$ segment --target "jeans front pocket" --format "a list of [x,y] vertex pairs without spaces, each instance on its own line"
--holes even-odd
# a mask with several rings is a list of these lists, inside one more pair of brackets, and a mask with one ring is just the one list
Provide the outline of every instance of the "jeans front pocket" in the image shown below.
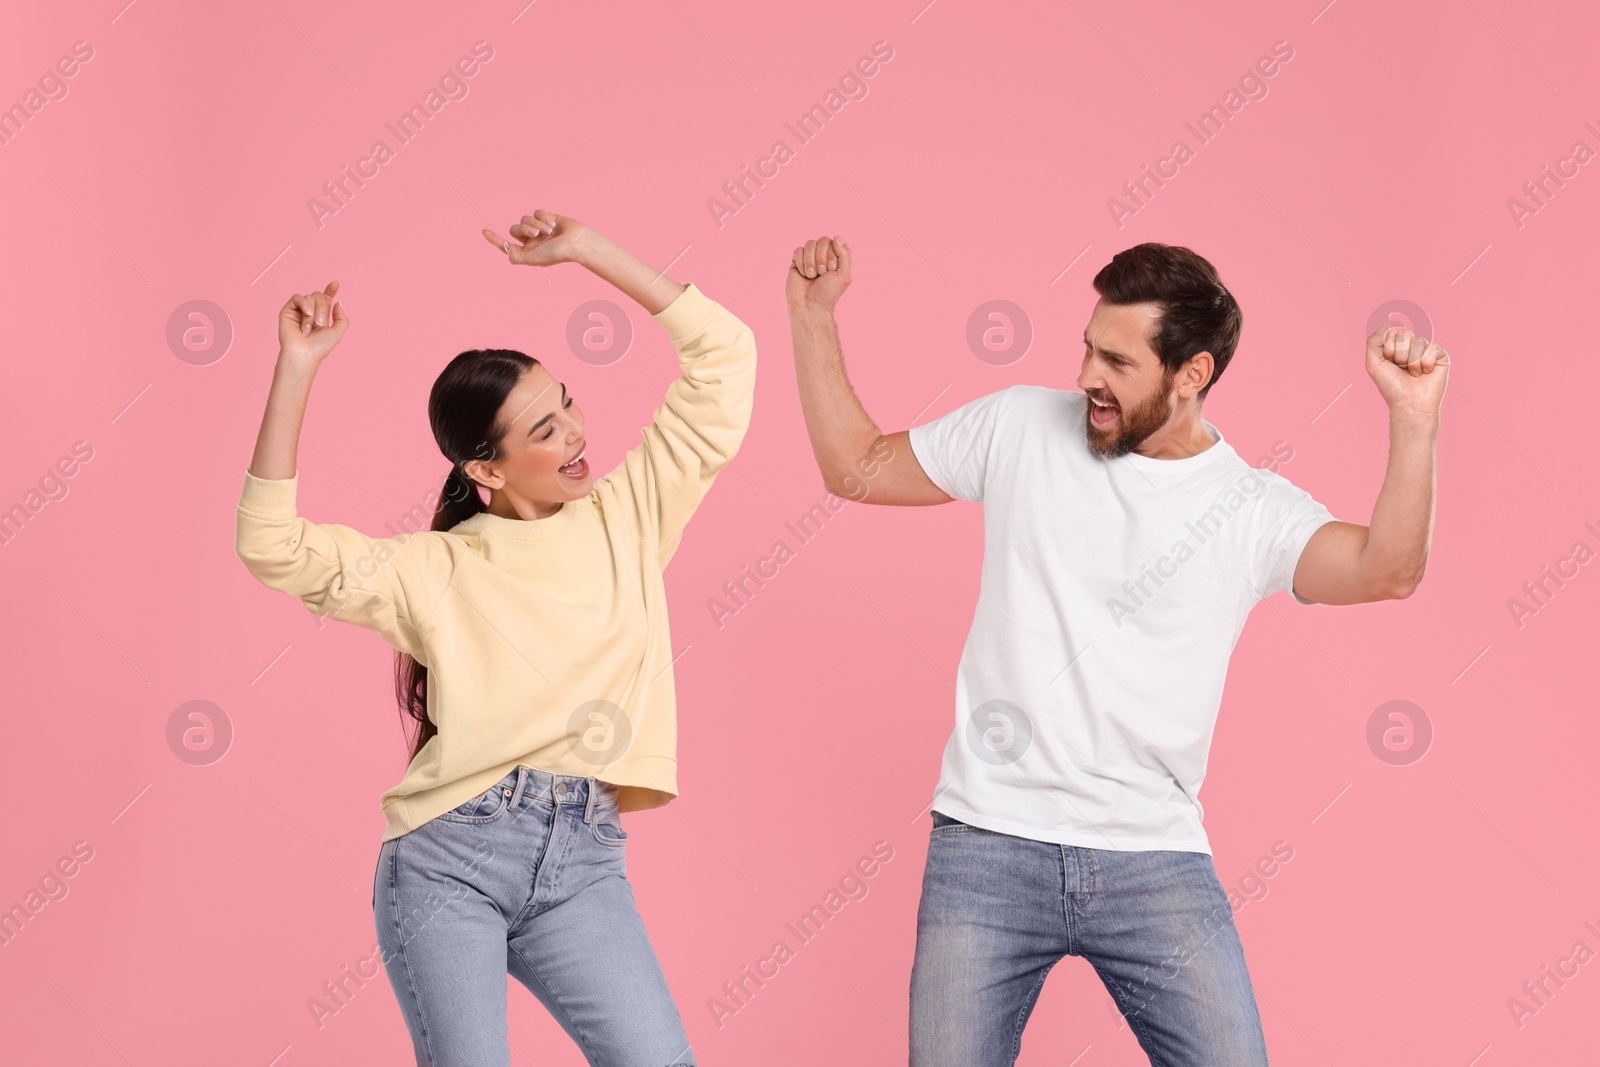
[[617,846],[625,845],[629,834],[621,828],[619,810],[616,806],[596,807],[590,824],[593,836],[602,844]]
[[511,789],[502,783],[498,783],[493,787],[481,794],[475,795],[456,807],[442,814],[437,818],[451,822],[478,824],[493,821],[505,812],[509,803]]
[[951,832],[969,831],[977,828],[935,810],[930,812],[933,824],[930,834],[935,835]]

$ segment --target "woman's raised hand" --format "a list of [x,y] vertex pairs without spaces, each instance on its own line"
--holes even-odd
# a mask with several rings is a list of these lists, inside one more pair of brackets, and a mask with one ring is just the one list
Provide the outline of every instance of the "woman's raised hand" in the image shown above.
[[278,323],[280,353],[285,356],[320,361],[340,342],[349,324],[343,305],[335,299],[339,288],[338,281],[331,281],[323,291],[292,295],[280,312]]
[[588,231],[578,220],[538,208],[509,229],[510,240],[504,240],[494,229],[482,229],[483,236],[498,250],[502,251],[511,263],[535,266],[545,266],[577,260],[582,239]]

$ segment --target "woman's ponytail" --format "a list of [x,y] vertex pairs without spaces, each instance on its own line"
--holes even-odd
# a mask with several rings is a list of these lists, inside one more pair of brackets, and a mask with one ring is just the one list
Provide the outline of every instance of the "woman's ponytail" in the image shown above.
[[466,475],[459,461],[452,465],[441,490],[440,498],[433,517],[431,529],[438,531],[447,531],[471,516],[485,510],[486,506],[479,493],[477,484]]
[[[463,465],[473,459],[493,460],[504,431],[498,416],[507,397],[526,371],[539,361],[514,350],[492,349],[463,352],[452,360],[435,380],[429,399],[429,420],[437,444],[452,465],[445,479],[430,527],[431,531],[448,531],[470,517],[487,509],[478,484],[467,475]],[[427,713],[428,669],[408,654],[396,651],[395,690],[404,729],[415,723],[416,732],[409,756],[412,762],[438,730]]]

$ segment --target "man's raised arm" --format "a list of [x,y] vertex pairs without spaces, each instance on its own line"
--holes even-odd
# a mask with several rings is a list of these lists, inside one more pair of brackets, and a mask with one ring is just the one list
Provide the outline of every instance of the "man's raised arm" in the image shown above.
[[852,252],[842,239],[822,237],[795,248],[788,272],[786,294],[800,399],[809,437],[827,491],[857,502],[893,505],[926,505],[946,503],[954,499],[932,482],[913,453],[906,430],[884,435],[858,400],[845,373],[834,307],[851,280]]
[[1409,597],[1423,579],[1431,540],[1436,494],[1437,443],[1442,400],[1448,380],[1450,357],[1440,346],[1405,329],[1387,326],[1367,338],[1366,367],[1390,409],[1390,449],[1385,478],[1368,527],[1349,523],[1325,523],[1308,541],[1296,567],[1292,587],[1303,597],[1314,602],[1343,605]]

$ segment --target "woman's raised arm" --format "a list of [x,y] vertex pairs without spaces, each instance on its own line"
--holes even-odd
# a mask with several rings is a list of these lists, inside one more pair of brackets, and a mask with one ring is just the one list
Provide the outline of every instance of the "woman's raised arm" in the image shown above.
[[505,253],[512,263],[543,266],[564,262],[574,262],[587,268],[637,302],[651,315],[657,314],[670,305],[685,289],[685,285],[652,268],[638,257],[605,236],[575,219],[539,209],[510,228],[509,233],[518,243],[502,239],[494,230],[486,228],[482,231],[487,240]]
[[278,331],[280,350],[252,461],[247,470],[236,514],[235,551],[248,570],[265,586],[298,597],[309,611],[373,630],[398,649],[419,657],[424,654],[418,620],[412,608],[425,612],[437,597],[435,591],[448,585],[454,558],[447,534],[421,530],[378,540],[345,525],[313,523],[297,512],[297,445],[313,379],[321,362],[339,342],[349,324],[342,305],[335,300],[339,284],[333,281],[324,291],[292,296],[279,313]]
[[294,477],[297,470],[297,448],[311,387],[321,362],[341,340],[349,324],[343,305],[335,299],[340,283],[332,280],[324,291],[292,295],[278,314],[279,353],[249,472],[261,479],[285,479]]
[[513,263],[539,266],[569,261],[583,265],[638,302],[665,330],[678,353],[681,373],[668,387],[640,444],[630,450],[616,467],[596,482],[596,489],[615,493],[646,542],[654,545],[658,561],[663,568],[675,552],[684,529],[722,468],[732,461],[743,441],[752,411],[756,361],[755,339],[748,326],[696,288],[676,281],[601,234],[574,219],[538,209],[509,229],[516,244],[485,228],[482,234]]

